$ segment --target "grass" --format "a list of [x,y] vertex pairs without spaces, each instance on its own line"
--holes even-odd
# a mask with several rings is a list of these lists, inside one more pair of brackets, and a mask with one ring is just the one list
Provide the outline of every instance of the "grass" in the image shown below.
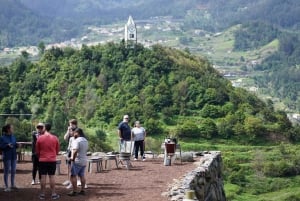
[[[269,177],[265,175],[265,171],[264,169],[268,163],[275,161],[283,161],[287,159],[295,159],[300,152],[298,145],[285,144],[260,146],[248,145],[241,145],[233,141],[219,140],[212,141],[204,140],[197,142],[190,141],[182,141],[181,144],[184,151],[218,150],[222,152],[224,171],[224,186],[226,195],[228,201],[294,201],[299,195],[298,190],[300,186],[300,176],[282,177]],[[232,178],[237,183],[231,183]],[[239,178],[241,179],[239,184]]]

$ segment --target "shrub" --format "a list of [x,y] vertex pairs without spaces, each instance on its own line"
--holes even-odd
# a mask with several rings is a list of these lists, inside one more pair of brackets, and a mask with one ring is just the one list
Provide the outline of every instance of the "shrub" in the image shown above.
[[200,137],[200,130],[195,123],[194,123],[190,121],[188,121],[184,122],[178,129],[177,127],[177,132],[176,130],[178,136],[184,138],[192,138],[196,137],[196,138]]
[[228,178],[229,181],[233,184],[235,184],[241,186],[245,186],[246,182],[247,182],[244,171],[243,170],[243,169],[238,170],[240,171],[232,172]]
[[146,123],[144,123],[147,134],[149,134],[153,136],[154,135],[159,135],[163,134],[164,131],[162,127],[160,122],[157,120],[151,118],[148,120],[144,122]]
[[206,119],[202,120],[200,124],[199,129],[201,136],[205,137],[206,138],[211,138],[218,135],[218,130],[216,125],[212,119]]

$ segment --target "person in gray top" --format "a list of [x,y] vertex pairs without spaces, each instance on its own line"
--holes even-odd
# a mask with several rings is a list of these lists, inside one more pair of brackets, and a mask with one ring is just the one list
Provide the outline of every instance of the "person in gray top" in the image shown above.
[[[70,178],[73,188],[73,190],[67,195],[71,196],[75,196],[78,194],[84,195],[85,193],[84,188],[86,183],[85,174],[85,170],[88,158],[87,157],[88,146],[88,142],[86,138],[84,136],[82,129],[78,128],[77,127],[74,131],[74,136],[75,140],[72,143],[72,152],[70,160],[72,161],[71,164],[71,174]],[[79,176],[81,181],[81,191],[77,193],[77,181],[76,177]]]
[[132,137],[134,140],[134,144],[135,156],[134,160],[137,160],[138,158],[138,154],[140,148],[140,154],[143,161],[145,161],[144,152],[144,142],[146,135],[146,130],[142,127],[141,126],[139,121],[136,121],[134,126],[136,126],[131,130],[132,136]]

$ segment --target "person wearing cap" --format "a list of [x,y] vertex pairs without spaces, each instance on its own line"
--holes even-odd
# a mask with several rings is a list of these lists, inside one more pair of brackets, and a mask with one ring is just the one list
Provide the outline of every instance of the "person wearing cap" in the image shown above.
[[[42,123],[38,123],[36,127],[36,132],[35,130],[32,134],[32,165],[33,163],[32,170],[32,180],[31,185],[39,184],[41,179],[41,175],[40,175],[38,166],[39,162],[39,161],[38,157],[36,153],[36,147],[35,149],[37,139],[44,133],[44,124]],[[38,172],[38,177],[40,179],[36,181],[36,176]]]
[[131,142],[131,129],[128,123],[129,121],[129,117],[128,115],[124,115],[123,117],[123,121],[119,123],[118,128],[118,133],[120,141],[120,152],[122,151],[126,152],[130,152],[131,154],[130,146],[128,146],[128,142],[132,143]]
[[134,144],[135,156],[134,160],[137,160],[138,158],[138,153],[140,149],[141,160],[145,161],[144,152],[144,142],[146,135],[146,131],[141,125],[139,121],[136,121],[134,125],[134,127],[131,131],[132,133],[132,137],[134,141]]

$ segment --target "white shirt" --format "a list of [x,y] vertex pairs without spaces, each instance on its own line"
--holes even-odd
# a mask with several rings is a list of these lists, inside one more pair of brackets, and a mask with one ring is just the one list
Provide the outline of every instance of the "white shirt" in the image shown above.
[[74,139],[72,143],[72,147],[73,151],[75,148],[77,151],[77,155],[74,161],[75,161],[75,164],[77,164],[81,166],[86,166],[88,158],[87,157],[88,145],[88,141],[83,137],[77,137],[79,138]]

